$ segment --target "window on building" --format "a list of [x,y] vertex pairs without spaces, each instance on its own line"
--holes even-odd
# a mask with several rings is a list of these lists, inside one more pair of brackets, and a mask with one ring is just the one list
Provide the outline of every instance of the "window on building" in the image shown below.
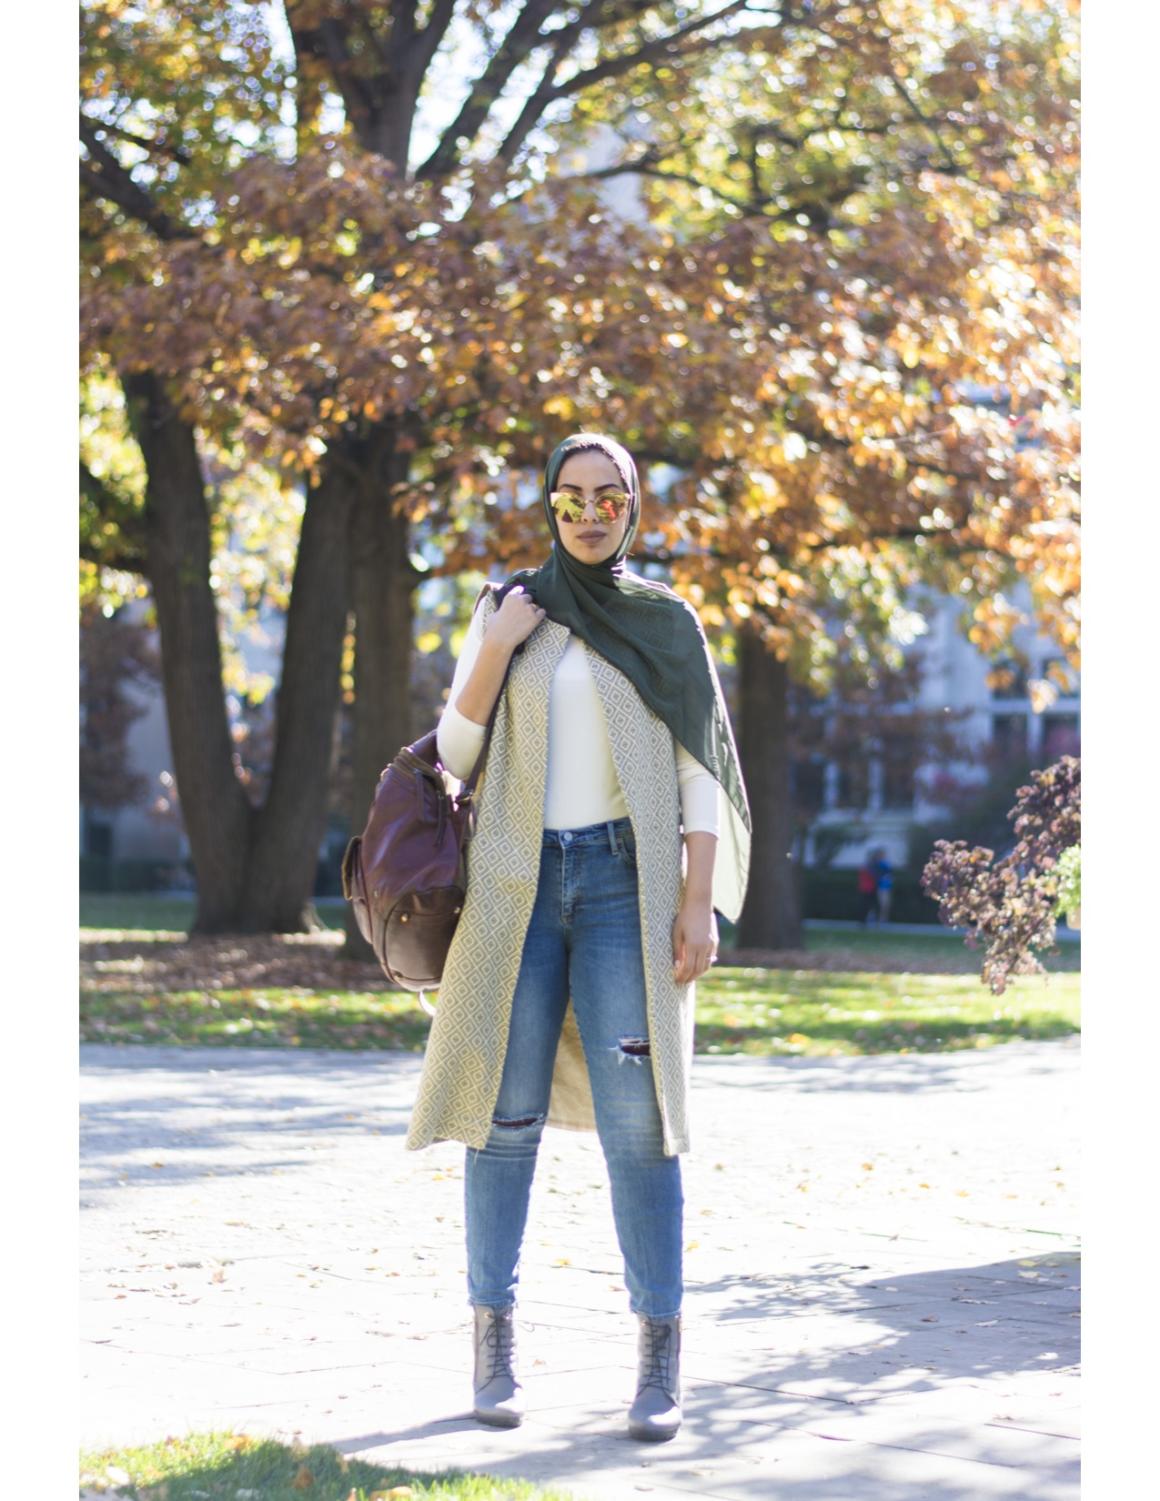
[[792,774],[792,787],[795,806],[801,809],[820,809],[824,806],[825,794],[825,778],[826,762],[818,757],[804,760],[797,760],[793,763]]
[[990,689],[990,697],[995,700],[1025,699],[1027,695],[1027,673],[1025,668],[1013,658],[1003,658],[993,664],[990,670],[993,685]]
[[882,805],[885,809],[908,810],[913,807],[916,787],[917,745],[914,735],[894,735],[884,744],[882,756]]
[[999,714],[992,716],[991,739],[992,754],[1001,761],[1024,759],[1028,752],[1028,723],[1026,714]]
[[82,853],[88,858],[108,860],[112,858],[113,848],[113,827],[111,822],[106,819],[85,810],[83,820],[83,846]]
[[870,794],[870,759],[868,755],[857,758],[851,757],[840,766],[838,780],[838,805],[843,808],[861,810],[868,806]]
[[1042,755],[1045,764],[1053,763],[1065,755],[1079,756],[1080,750],[1079,720],[1076,714],[1058,714],[1044,713]]
[[1043,660],[1040,676],[1054,683],[1062,696],[1068,697],[1075,696],[1077,692],[1076,674],[1064,656],[1051,656]]

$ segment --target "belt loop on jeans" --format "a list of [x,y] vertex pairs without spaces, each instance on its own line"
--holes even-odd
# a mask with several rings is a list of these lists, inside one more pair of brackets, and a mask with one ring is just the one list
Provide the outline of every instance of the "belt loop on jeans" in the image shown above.
[[615,855],[618,847],[615,828],[613,820],[607,820],[606,825],[608,833],[610,849],[611,853]]

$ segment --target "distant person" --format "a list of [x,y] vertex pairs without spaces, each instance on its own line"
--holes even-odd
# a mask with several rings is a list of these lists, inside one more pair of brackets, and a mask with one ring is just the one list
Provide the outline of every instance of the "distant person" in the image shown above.
[[893,882],[893,870],[884,852],[880,851],[878,859],[875,863],[874,870],[876,877],[876,891],[879,923],[887,923],[889,919]]
[[859,898],[859,919],[864,926],[868,926],[872,915],[877,909],[877,875],[871,867],[869,857],[859,868],[857,874],[857,886]]

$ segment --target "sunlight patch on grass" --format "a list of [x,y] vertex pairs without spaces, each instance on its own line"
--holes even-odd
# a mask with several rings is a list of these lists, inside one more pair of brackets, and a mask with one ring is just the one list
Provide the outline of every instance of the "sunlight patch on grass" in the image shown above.
[[400,1049],[412,1052],[423,1051],[429,1022],[414,996],[405,992],[332,992],[287,988],[222,990],[191,990],[154,994],[81,992],[81,1038],[86,1041],[198,1045],[288,1046],[354,1050]]
[[712,983],[698,983],[696,1050],[702,1053],[823,1056],[947,1050],[987,1046],[1014,1038],[1041,1039],[1068,1036],[1079,1030],[1079,975],[1067,973],[1043,977],[1023,977],[1011,984],[1003,998],[994,998],[975,976],[964,975],[735,969],[719,971]]
[[[1020,977],[997,999],[974,976],[752,969],[721,969],[698,982],[695,1044],[697,1053],[824,1056],[945,1050],[987,1046],[1014,1038],[1043,1039],[1066,1037],[1079,1031],[1080,976]],[[82,992],[81,1034],[84,1041],[191,1045],[423,1051],[431,1022],[410,992],[329,991],[272,987],[261,989],[186,990],[151,994]]]
[[300,1501],[309,1495],[329,1501],[501,1501],[571,1501],[568,1493],[521,1481],[456,1470],[428,1474],[351,1459],[326,1446],[289,1444],[231,1432],[214,1432],[167,1438],[150,1446],[89,1452],[81,1456],[81,1484],[84,1491],[144,1501]]

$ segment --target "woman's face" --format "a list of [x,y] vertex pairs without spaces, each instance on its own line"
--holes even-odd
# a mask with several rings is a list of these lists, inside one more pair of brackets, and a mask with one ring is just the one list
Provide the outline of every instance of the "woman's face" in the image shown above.
[[613,523],[599,519],[593,504],[603,490],[612,487],[624,491],[625,487],[616,466],[608,455],[598,450],[585,450],[569,456],[560,468],[555,488],[571,492],[585,503],[583,514],[574,522],[556,517],[561,540],[568,552],[582,562],[596,565],[615,554],[624,536],[629,523],[630,505]]

